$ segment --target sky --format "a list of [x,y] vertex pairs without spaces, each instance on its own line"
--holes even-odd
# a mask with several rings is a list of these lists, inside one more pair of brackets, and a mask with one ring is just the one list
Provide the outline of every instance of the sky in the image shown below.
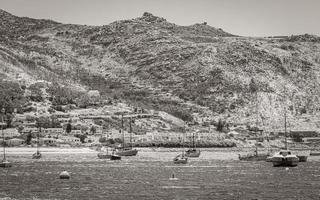
[[236,35],[257,37],[266,36],[292,35],[309,33],[320,36],[320,0],[0,0],[0,8],[17,16],[25,16],[40,19],[50,19],[64,23],[92,25],[106,25],[117,20],[137,18],[141,16],[145,12],[149,12],[157,16],[167,19],[167,21],[180,25],[191,25],[197,23],[207,22],[208,25],[219,28]]

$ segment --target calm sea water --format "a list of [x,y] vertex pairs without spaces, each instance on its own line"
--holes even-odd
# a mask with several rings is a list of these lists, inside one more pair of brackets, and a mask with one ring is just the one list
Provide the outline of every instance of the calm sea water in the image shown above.
[[[262,162],[252,162],[238,161],[236,153],[224,151],[204,150],[199,158],[190,159],[189,163],[185,165],[176,165],[172,163],[172,158],[179,152],[162,150],[142,149],[136,157],[125,157],[120,161],[99,160],[95,153],[62,154],[44,153],[42,160],[32,160],[30,154],[14,155],[9,155],[9,159],[13,162],[14,166],[9,169],[0,169],[0,199],[132,199],[138,200],[143,199],[233,199],[300,199],[304,200],[313,199],[320,199],[320,172],[319,167],[320,157],[310,157],[307,163],[299,163],[299,167],[289,168],[273,168],[272,163]],[[59,180],[59,173],[65,170],[69,171],[71,175],[71,180]],[[173,173],[178,180],[169,180]]]

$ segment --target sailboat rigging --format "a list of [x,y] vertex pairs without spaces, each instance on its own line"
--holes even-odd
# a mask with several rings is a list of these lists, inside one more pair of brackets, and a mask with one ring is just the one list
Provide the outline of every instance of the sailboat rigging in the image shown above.
[[[39,132],[37,135],[37,151],[32,155],[32,159],[40,159],[42,155],[41,154],[39,150]],[[40,128],[40,133],[41,131],[41,126]]]
[[2,107],[1,114],[1,120],[2,118],[0,125],[1,125],[2,133],[3,143],[2,141],[3,149],[3,159],[0,164],[0,167],[5,168],[12,167],[12,163],[7,160],[6,157],[5,141],[5,138],[3,130],[5,125],[7,124],[5,123],[4,122],[4,117],[3,117],[5,113],[5,109],[3,108]]
[[186,156],[189,157],[199,157],[200,155],[200,150],[196,149],[195,140],[194,131],[192,134],[192,148],[189,148],[186,152]]
[[[265,161],[269,155],[269,151],[266,155],[266,153],[258,153],[258,143],[256,143],[255,146],[254,154],[250,153],[252,154],[243,155],[239,154],[239,160],[248,161]],[[259,131],[258,124],[258,118],[259,114],[258,107],[258,94],[256,90],[257,89],[254,89],[255,95],[255,101],[256,119],[254,131],[256,136]],[[262,136],[262,133],[261,134]]]
[[287,138],[287,110],[285,106],[284,111],[284,130],[285,144],[285,148],[276,153],[269,159],[273,164],[274,167],[285,166],[291,166],[293,167],[298,165],[299,159],[297,155],[292,154],[292,153],[289,149],[288,151]]
[[121,156],[136,156],[138,152],[138,150],[137,149],[133,149],[132,138],[132,119],[130,116],[129,121],[130,119],[129,125],[130,131],[129,129],[130,135],[130,146],[128,147],[125,146],[124,128],[124,125],[123,114],[121,117],[121,123],[122,141],[122,147],[117,149],[116,148],[115,154]]
[[182,150],[182,154],[177,155],[173,160],[174,164],[186,164],[188,162],[188,158],[185,154],[184,149],[184,137],[183,135],[182,142],[183,147]]

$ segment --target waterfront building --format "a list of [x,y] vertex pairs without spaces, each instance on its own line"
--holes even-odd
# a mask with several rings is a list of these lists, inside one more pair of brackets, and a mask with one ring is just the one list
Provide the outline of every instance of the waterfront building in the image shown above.
[[43,137],[45,138],[40,138],[39,142],[41,143],[39,144],[44,144],[48,146],[52,146],[56,145],[57,141],[55,138],[47,137]]
[[[12,138],[20,136],[20,134],[16,128],[6,128],[8,129],[4,129],[3,132],[5,138]],[[2,135],[0,136],[1,138],[2,136]]]
[[76,145],[81,144],[80,138],[71,136],[60,136],[58,139],[62,140],[66,143],[70,144],[74,144]]
[[8,140],[7,139],[6,144],[9,146],[19,146],[23,144],[24,144],[25,140],[16,138],[13,138]]

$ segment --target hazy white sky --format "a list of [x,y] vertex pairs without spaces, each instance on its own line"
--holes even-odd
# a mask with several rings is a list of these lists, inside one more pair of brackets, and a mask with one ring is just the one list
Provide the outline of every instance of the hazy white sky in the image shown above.
[[307,33],[320,35],[320,0],[0,0],[0,8],[18,16],[25,16],[33,18],[39,18],[50,19],[61,22],[68,23],[94,25],[105,25],[117,20],[124,19],[130,19],[140,17],[145,11],[150,12],[157,16],[164,17],[169,21],[181,25],[189,25],[206,21],[210,25],[222,29],[233,34],[247,36],[264,36],[281,35],[302,34]]

